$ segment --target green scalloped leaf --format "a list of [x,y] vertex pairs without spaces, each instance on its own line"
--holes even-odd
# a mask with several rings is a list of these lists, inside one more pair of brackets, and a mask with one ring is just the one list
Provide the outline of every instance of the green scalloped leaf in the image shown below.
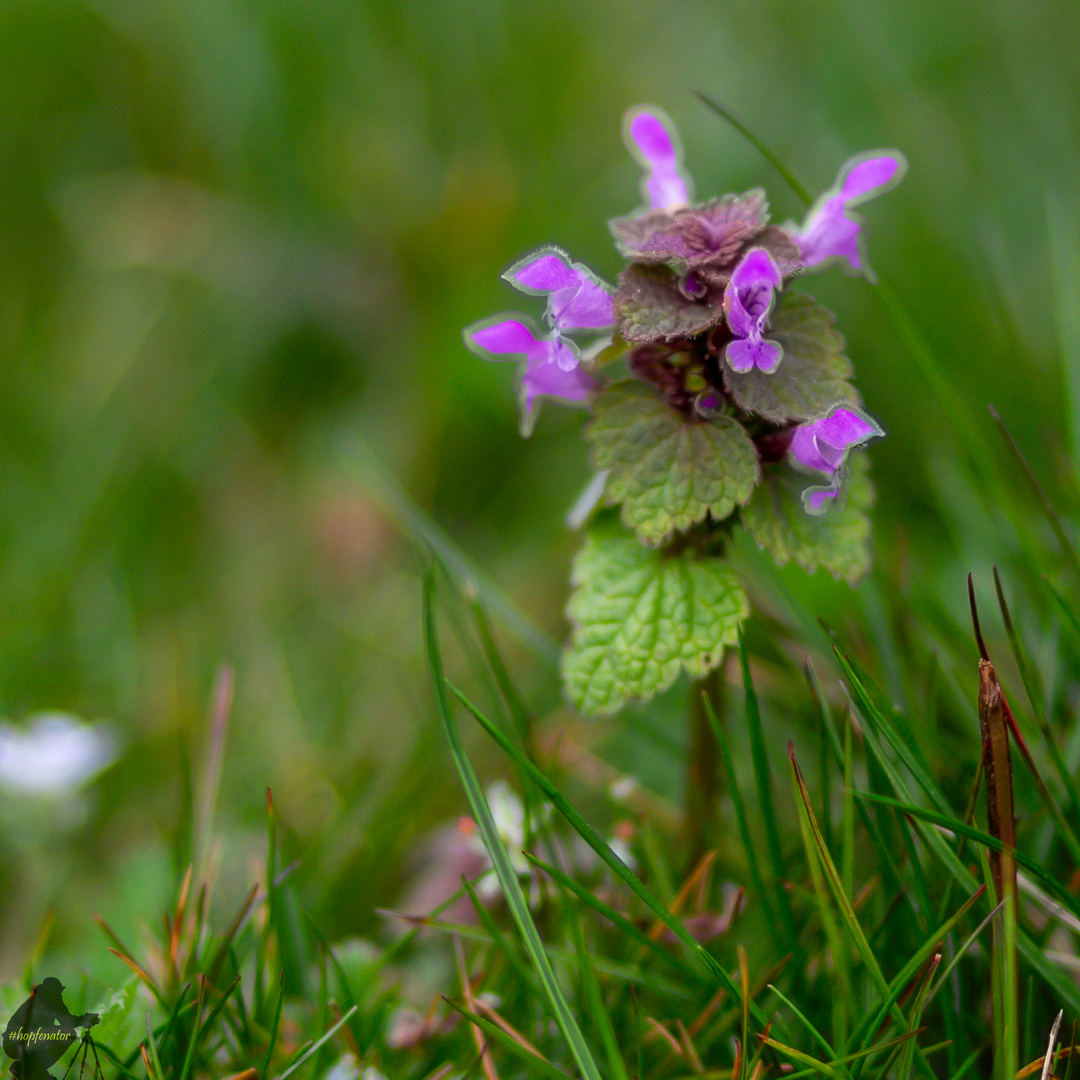
[[628,342],[641,343],[676,337],[692,336],[712,326],[722,318],[722,293],[708,293],[702,301],[688,299],[678,288],[678,275],[667,266],[632,264],[621,273],[614,301],[614,312],[619,331]]
[[585,716],[611,715],[631,699],[645,700],[668,688],[684,668],[692,678],[700,678],[720,663],[724,646],[736,644],[739,624],[749,615],[749,602],[737,578],[725,562],[716,558],[698,558],[688,551],[675,555],[643,547],[634,538],[623,535],[590,533],[574,561],[571,578],[574,588],[566,611],[574,629],[562,656],[562,674],[569,699]]
[[757,453],[746,431],[733,418],[692,419],[667,404],[650,385],[633,379],[610,384],[593,404],[593,416],[585,432],[593,446],[592,461],[597,470],[610,470],[605,485],[605,501],[610,505],[622,504],[622,520],[642,542],[654,547],[705,519],[708,513],[719,522],[749,500],[761,474]]
[[872,526],[866,512],[874,502],[874,490],[868,474],[869,465],[864,454],[856,453],[849,458],[850,476],[846,504],[842,510],[831,509],[819,516],[809,515],[803,507],[802,492],[815,484],[814,478],[798,472],[786,464],[765,468],[762,482],[741,514],[741,520],[756,542],[783,566],[793,560],[811,574],[820,566],[837,578],[854,585],[870,568],[869,541]]
[[739,406],[777,423],[818,419],[839,403],[860,405],[859,393],[848,381],[853,373],[852,365],[844,354],[845,340],[834,328],[835,316],[806,294],[784,292],[765,336],[783,346],[783,359],[773,374],[765,374],[756,368],[746,373],[736,373],[724,361],[723,368],[725,385]]

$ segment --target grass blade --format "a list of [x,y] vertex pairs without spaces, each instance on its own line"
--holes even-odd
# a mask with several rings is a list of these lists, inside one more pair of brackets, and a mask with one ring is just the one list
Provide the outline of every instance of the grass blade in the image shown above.
[[1034,473],[1008,428],[994,407],[988,406],[990,414],[999,427],[1012,453],[1037,497],[1044,514],[1061,547],[1062,551],[1073,570],[1080,578],[1080,557],[1068,536],[1060,519],[1038,481]]
[[861,1041],[860,1050],[866,1050],[894,1004],[898,1002],[901,995],[952,930],[985,892],[985,886],[978,889],[948,920],[933,933],[913,955],[891,982],[889,995],[876,1014],[867,1017],[853,1032],[851,1046]]
[[271,1027],[269,1041],[265,1058],[259,1074],[262,1080],[267,1080],[271,1061],[277,1038],[284,998],[284,972],[279,977],[279,993]]
[[539,990],[533,973],[526,968],[516,949],[497,926],[486,906],[477,895],[474,887],[463,876],[462,885],[477,914],[478,919],[490,937],[496,949],[504,955],[523,982],[534,993]]
[[770,983],[769,988],[792,1012],[802,1023],[814,1039],[831,1058],[835,1058],[836,1054],[833,1048],[821,1033],[809,1020],[800,1009],[780,991]]
[[629,1080],[629,1075],[620,1053],[617,1038],[609,1013],[602,996],[600,986],[592,963],[578,912],[574,911],[569,914],[578,968],[583,986],[585,1001],[591,1015],[593,1023],[600,1034],[609,1068],[608,1075],[615,1080]]
[[[797,797],[797,805],[804,830],[810,833],[824,877],[843,916],[844,923],[865,965],[868,975],[879,991],[883,1002],[888,1003],[891,996],[891,989],[881,970],[876,957],[861,927],[850,900],[844,891],[838,872],[827,849],[813,813],[810,797],[794,752],[794,746],[789,743],[789,756],[791,761]],[[890,1006],[890,1011],[899,1025],[903,1026],[906,1020],[895,1003]]]
[[[941,814],[914,804],[870,792],[855,791],[858,798],[893,808],[903,813],[959,834],[981,845],[991,852],[1002,853],[1005,847],[1001,840],[950,815]],[[1040,863],[1020,851],[1014,851],[1014,857],[1017,865],[1028,871],[1049,889],[1076,918],[1080,919],[1080,901],[1068,891],[1067,887],[1049,874]]]
[[149,1047],[149,1058],[147,1064],[152,1064],[153,1068],[152,1073],[151,1080],[164,1080],[165,1073],[160,1059],[158,1047],[152,1027],[151,1018],[148,1012],[146,1016],[147,1038],[147,1044]]
[[763,1044],[779,1051],[793,1060],[807,1066],[814,1072],[829,1077],[833,1080],[844,1080],[844,1072],[806,1053],[781,1043],[769,1036],[761,1036]]
[[680,957],[669,951],[659,942],[643,931],[617,911],[599,899],[586,887],[559,869],[526,851],[525,857],[554,879],[560,887],[576,896],[580,900],[614,925],[624,934],[677,968],[683,976],[697,982],[701,982],[701,974],[682,961]]
[[[675,935],[721,984],[735,1003],[741,1003],[741,996],[734,982],[716,958],[691,936],[681,921],[670,913],[667,909],[622,861],[595,830],[565,798],[544,774],[515,747],[505,736],[459,689],[448,683],[449,688],[506,754],[514,761],[567,821],[613,872],[663,924],[669,928]],[[756,1003],[751,1003],[751,1012],[762,1027],[768,1022]]]
[[488,1038],[497,1042],[536,1073],[550,1080],[571,1080],[568,1074],[558,1068],[539,1055],[533,1053],[512,1037],[496,1024],[448,998],[444,997],[444,1001],[482,1031]]
[[740,664],[744,688],[746,718],[760,809],[765,828],[776,902],[786,935],[786,951],[798,954],[798,935],[794,922],[789,896],[784,886],[785,870],[776,815],[776,804],[770,774],[759,706],[750,671],[744,639],[740,630],[738,640]]
[[294,1072],[310,1058],[338,1032],[350,1019],[357,1010],[357,1006],[355,1005],[322,1036],[315,1042],[294,1062],[278,1076],[275,1080],[284,1080]]
[[749,866],[752,882],[765,911],[766,917],[776,949],[780,954],[785,951],[775,912],[773,908],[770,896],[765,887],[757,856],[757,846],[751,838],[743,800],[728,739],[707,695],[703,694],[705,711],[720,749],[729,782],[729,789],[740,837]]
[[[1048,720],[1036,678],[1011,618],[996,565],[993,572],[998,601],[1011,650],[1016,663],[1037,723],[1049,750],[1056,772],[1069,800],[1070,809],[1075,818],[1080,815],[1073,782],[1061,751]],[[1025,745],[1018,739],[1018,746],[1038,787],[1040,795],[1058,825],[1062,841],[1069,850],[1075,864],[1080,865],[1080,842],[1058,805]]]
[[[799,821],[819,914],[837,974],[838,991],[832,998],[833,1039],[839,1045],[846,1044],[848,1036],[848,1003],[854,1000],[854,993],[851,985],[848,962],[849,950],[837,926],[828,897],[828,889],[821,860],[818,856],[812,827],[801,801],[797,798]],[[797,795],[801,794],[796,780]]]
[[[911,805],[910,813],[916,817],[920,816],[913,804],[909,789],[890,758],[878,743],[874,732],[880,730],[930,799],[946,817],[950,817],[948,804],[941,792],[867,694],[851,664],[838,649],[833,649],[851,684],[851,690],[867,723],[863,738],[889,779],[890,784],[901,801]],[[1047,958],[1041,948],[1022,930],[1017,928],[1018,947],[1025,960],[1070,1008],[1080,1011],[1080,991],[1069,977]],[[935,828],[920,829],[920,836],[962,888],[969,893],[976,888],[975,879]],[[955,823],[958,832],[962,823]]]
[[364,441],[357,439],[352,445],[353,456],[359,468],[361,482],[378,506],[425,557],[431,552],[461,581],[466,583],[506,628],[552,669],[557,669],[561,649],[559,645],[516,606],[502,589],[461,550],[417,504],[381,460]]
[[935,973],[941,962],[942,955],[939,951],[934,957],[920,987],[912,1010],[907,1032],[912,1037],[903,1047],[899,1072],[900,1080],[906,1080],[911,1074],[912,1058],[917,1047],[915,1037],[918,1033],[921,1016],[927,1000],[927,996]]
[[813,199],[806,187],[795,177],[793,173],[775,153],[749,128],[740,121],[728,110],[718,102],[700,91],[694,95],[747,139],[778,172],[808,209],[812,205]]
[[437,708],[456,768],[463,784],[470,807],[501,884],[505,898],[545,991],[559,1027],[567,1041],[572,1055],[586,1080],[601,1080],[601,1074],[551,968],[519,883],[471,764],[461,745],[446,688],[435,623],[433,570],[425,574],[423,598],[425,639]]
[[202,1021],[202,1007],[206,985],[205,980],[201,980],[194,1018],[193,1028],[189,1037],[187,1048],[182,1068],[179,1074],[179,1080],[187,1080],[192,1070],[200,1038],[202,1034],[206,1029]]

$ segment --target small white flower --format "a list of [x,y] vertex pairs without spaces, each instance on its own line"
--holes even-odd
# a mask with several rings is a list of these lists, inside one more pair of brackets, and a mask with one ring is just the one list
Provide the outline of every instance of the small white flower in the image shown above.
[[[360,1070],[352,1054],[345,1054],[329,1069],[325,1076],[324,1080],[357,1080],[361,1075]],[[366,1078],[366,1073],[376,1071],[369,1069],[363,1074]]]
[[[486,796],[499,837],[507,851],[512,867],[519,876],[529,873],[529,864],[522,851],[525,841],[525,813],[522,801],[504,781],[496,781],[487,788]],[[501,893],[501,886],[496,875],[491,875],[479,882],[478,893],[486,901],[490,901]],[[477,845],[487,853],[479,833],[474,834]]]
[[609,839],[609,846],[612,851],[628,868],[632,870],[636,869],[637,863],[629,844],[625,839],[616,836]]
[[0,786],[12,792],[44,796],[68,793],[79,787],[114,761],[118,752],[117,740],[111,729],[101,723],[87,724],[70,715],[61,713],[43,713],[31,719],[26,727],[18,727],[0,721]]

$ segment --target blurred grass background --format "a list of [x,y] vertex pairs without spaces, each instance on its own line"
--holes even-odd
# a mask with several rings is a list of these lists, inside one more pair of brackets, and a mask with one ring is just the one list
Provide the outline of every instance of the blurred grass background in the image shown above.
[[[258,874],[266,786],[273,788],[301,900],[331,938],[378,932],[374,908],[399,896],[411,843],[465,806],[434,722],[420,648],[418,556],[373,499],[369,447],[431,517],[552,637],[562,639],[567,567],[576,542],[562,518],[589,475],[579,413],[546,407],[531,441],[520,441],[511,365],[486,366],[464,350],[459,328],[491,313],[527,307],[497,276],[529,248],[554,241],[611,280],[620,268],[605,221],[638,205],[638,170],[621,143],[621,114],[638,101],[660,104],[678,124],[699,196],[765,185],[778,221],[803,214],[795,197],[750,146],[693,98],[696,89],[715,95],[751,125],[816,193],[851,153],[898,146],[911,165],[901,188],[869,206],[871,264],[902,298],[984,446],[976,445],[930,391],[875,289],[832,270],[808,286],[837,313],[868,407],[890,434],[874,447],[878,570],[860,590],[785,570],[778,585],[879,651],[875,670],[898,701],[906,691],[889,650],[920,647],[895,607],[898,598],[948,634],[963,616],[967,570],[986,578],[992,561],[1030,578],[1023,542],[995,503],[994,478],[1011,467],[984,405],[994,402],[1059,507],[1078,505],[1071,467],[1080,453],[1080,96],[1072,71],[1080,19],[1075,3],[847,2],[507,3],[237,0],[9,0],[0,12],[0,711],[17,723],[47,709],[112,720],[124,743],[119,761],[67,807],[0,791],[0,975],[17,976],[49,905],[58,910],[48,955],[110,979],[121,974],[90,919],[99,910],[124,938],[168,905],[183,869],[185,757],[201,771],[211,688],[221,662],[235,667],[236,691],[218,820],[221,911],[234,907]],[[610,754],[673,798],[684,699],[646,709]],[[541,712],[560,701],[551,674],[522,648],[510,650],[521,681]]]

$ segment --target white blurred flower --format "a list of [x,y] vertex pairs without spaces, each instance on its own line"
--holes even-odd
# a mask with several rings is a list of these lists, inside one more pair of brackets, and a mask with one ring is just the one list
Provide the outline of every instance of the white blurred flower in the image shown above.
[[521,800],[504,781],[496,781],[487,788],[487,798],[500,838],[510,851],[512,861],[516,855],[526,870],[528,865],[520,854],[525,841],[525,811]]
[[[487,788],[486,796],[499,837],[507,851],[512,867],[518,875],[528,874],[530,866],[523,853],[525,838],[525,813],[522,801],[504,781],[495,781]],[[482,899],[489,902],[501,894],[501,885],[496,875],[489,875],[479,883],[477,890]],[[483,840],[478,831],[472,835],[477,849],[487,855]]]
[[[323,1080],[357,1080],[361,1075],[360,1070],[352,1054],[345,1054],[329,1069]],[[375,1070],[365,1070],[365,1077],[367,1072]]]
[[628,841],[618,836],[613,836],[609,841],[609,846],[611,850],[621,861],[628,869],[632,870],[636,869],[637,863]]
[[[426,913],[433,910],[458,891],[463,876],[475,882],[476,895],[487,906],[501,898],[502,888],[477,825],[471,817],[461,817],[455,826],[443,826],[431,834],[420,847],[421,868],[402,900],[402,910],[411,913]],[[504,781],[496,781],[487,788],[486,797],[499,838],[517,875],[529,879],[529,901],[535,908],[541,898],[538,880],[524,854],[526,816],[522,801]],[[444,911],[442,917],[454,921],[472,922],[476,916],[471,902],[465,897]],[[533,825],[549,819],[552,809],[549,803],[534,808]]]
[[73,716],[61,713],[44,713],[32,718],[25,727],[16,727],[6,722],[0,722],[0,786],[14,793],[48,796],[72,792],[114,761],[118,752],[117,740],[112,730],[101,723],[87,724]]

